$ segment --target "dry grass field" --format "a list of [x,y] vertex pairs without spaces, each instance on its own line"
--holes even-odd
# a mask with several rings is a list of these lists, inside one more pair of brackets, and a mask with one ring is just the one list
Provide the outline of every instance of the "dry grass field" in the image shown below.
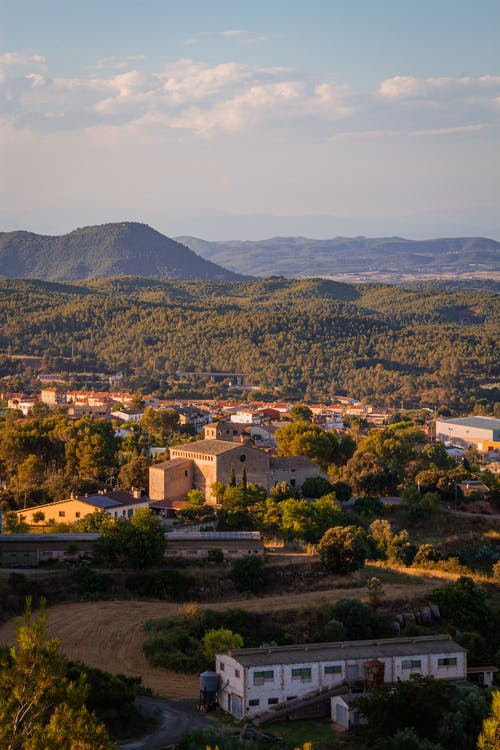
[[[182,604],[148,601],[101,601],[93,602],[58,604],[48,609],[48,633],[61,641],[63,651],[71,659],[80,660],[87,664],[110,672],[142,677],[144,684],[166,698],[197,698],[199,681],[197,675],[184,675],[151,666],[143,655],[141,646],[145,636],[143,627],[146,621],[178,613]],[[320,606],[324,602],[333,603],[344,597],[360,597],[365,592],[357,588],[341,588],[261,598],[255,597],[244,600],[227,601],[203,606],[218,610],[234,607],[255,611],[296,609]],[[385,601],[407,601],[423,599],[436,585],[436,579],[414,578],[410,584],[400,581],[384,582]],[[0,625],[0,644],[12,645],[15,638],[15,619]]]

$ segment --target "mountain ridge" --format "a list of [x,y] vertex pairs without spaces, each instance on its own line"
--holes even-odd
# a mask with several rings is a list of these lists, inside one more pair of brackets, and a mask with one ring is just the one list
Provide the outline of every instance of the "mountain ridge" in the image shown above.
[[122,275],[185,280],[243,280],[247,277],[231,271],[201,257],[189,248],[144,224],[136,222],[119,222],[100,225],[81,227],[62,235],[43,235],[21,230],[0,233],[0,276],[7,278],[35,278],[54,281],[73,281]]
[[204,257],[238,272],[256,276],[282,275],[287,277],[379,274],[397,277],[406,274],[418,277],[425,275],[460,275],[484,272],[500,273],[500,242],[484,237],[444,237],[428,240],[410,240],[399,236],[387,237],[348,237],[340,236],[325,240],[317,240],[304,237],[273,237],[259,241],[220,241],[212,242],[184,235],[176,238]]

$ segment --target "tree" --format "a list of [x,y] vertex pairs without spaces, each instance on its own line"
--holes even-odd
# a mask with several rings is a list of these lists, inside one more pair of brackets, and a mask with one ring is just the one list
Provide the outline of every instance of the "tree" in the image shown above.
[[281,502],[287,499],[297,497],[297,490],[285,481],[281,481],[276,483],[269,491],[269,496],[277,502]]
[[131,520],[113,519],[110,524],[103,529],[101,538],[97,541],[95,549],[97,558],[112,567],[119,567],[139,569],[150,567],[161,564],[165,549],[165,534],[160,520],[152,512],[149,508],[141,508],[136,510]]
[[221,504],[223,500],[226,489],[226,485],[218,481],[216,481],[211,484],[211,491],[214,496],[215,494],[217,504]]
[[3,750],[46,750],[51,747],[60,750],[110,750],[114,747],[103,724],[99,724],[85,706],[88,690],[86,681],[71,682],[65,677],[67,664],[59,649],[59,642],[55,639],[48,639],[46,632],[46,616],[44,608],[36,618],[31,613],[31,601],[28,599],[23,623],[17,624],[17,645],[0,658],[0,745]]
[[220,627],[220,628],[208,630],[204,635],[202,639],[203,653],[211,660],[215,659],[216,654],[236,649],[242,648],[244,644],[243,637],[239,634],[232,631],[226,628]]
[[284,425],[277,430],[275,434],[277,445],[278,455],[306,456],[317,462],[324,470],[338,458],[339,450],[339,442],[335,432],[331,431],[326,432],[314,425],[304,422],[293,422]]
[[492,697],[491,712],[489,716],[484,719],[481,733],[478,738],[477,743],[477,750],[497,750],[500,746],[500,690],[493,690]]
[[139,455],[133,455],[120,469],[118,476],[118,481],[120,489],[128,490],[135,488],[143,488],[147,491],[149,484],[149,470],[150,462],[145,456]]
[[319,476],[317,477],[310,477],[305,480],[302,486],[301,490],[304,497],[315,499],[332,492],[333,488],[330,482],[323,477]]
[[367,554],[366,534],[361,527],[352,525],[347,527],[337,526],[329,529],[322,537],[318,547],[319,555],[322,563],[326,569],[339,574],[352,572],[364,566]]
[[289,412],[289,416],[290,416],[293,422],[304,422],[311,423],[312,421],[313,414],[310,408],[305,405],[301,404],[297,404],[292,406]]
[[261,558],[256,555],[251,555],[239,558],[233,561],[231,575],[238,591],[249,591],[253,593],[258,593],[263,587],[265,583],[265,575],[264,564]]
[[384,595],[384,590],[382,582],[379,578],[374,576],[367,580],[367,584],[368,596],[370,604],[373,608],[377,608],[382,602]]

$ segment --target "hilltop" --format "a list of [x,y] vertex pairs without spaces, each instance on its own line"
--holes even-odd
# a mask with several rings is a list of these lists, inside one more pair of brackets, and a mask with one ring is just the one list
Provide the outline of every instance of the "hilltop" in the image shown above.
[[240,273],[258,276],[282,275],[288,277],[321,276],[336,276],[353,277],[357,280],[379,280],[395,282],[412,278],[428,278],[490,275],[500,272],[500,243],[492,239],[477,237],[442,238],[418,241],[397,237],[370,238],[362,237],[340,237],[324,240],[319,240],[300,237],[276,237],[259,241],[244,241],[210,242],[194,237],[184,236],[176,238],[205,258]]
[[133,222],[121,222],[81,228],[60,236],[46,236],[23,231],[0,233],[0,276],[8,278],[33,278],[55,281],[70,281],[103,278],[122,275],[185,280],[241,280],[245,278],[201,257],[187,247],[144,224]]

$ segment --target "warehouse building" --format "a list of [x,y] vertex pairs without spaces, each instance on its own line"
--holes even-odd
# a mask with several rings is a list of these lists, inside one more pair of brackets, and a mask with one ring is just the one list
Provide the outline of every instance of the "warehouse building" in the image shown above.
[[493,451],[500,450],[500,420],[492,417],[476,416],[444,420],[440,419],[436,420],[436,439],[448,444],[465,448],[472,447],[481,452],[486,453]]

